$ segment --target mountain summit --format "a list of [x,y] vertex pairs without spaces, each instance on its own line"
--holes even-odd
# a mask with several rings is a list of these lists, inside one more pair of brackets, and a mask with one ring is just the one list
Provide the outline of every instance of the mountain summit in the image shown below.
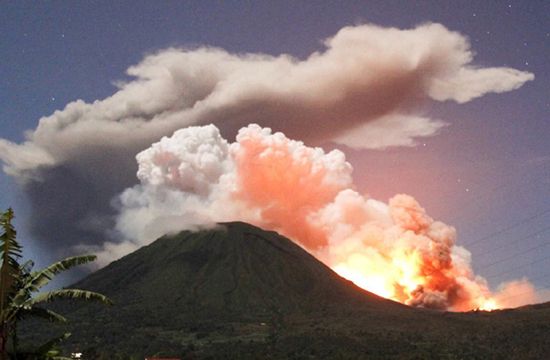
[[221,223],[216,229],[194,232],[185,231],[176,235],[166,236],[114,262],[78,283],[83,288],[101,291],[120,304],[139,303],[158,319],[176,323],[194,318],[210,318],[214,315],[236,319],[270,317],[274,314],[311,313],[352,306],[386,307],[390,306],[405,307],[363,290],[339,276],[292,241],[274,232],[269,232],[242,222]]

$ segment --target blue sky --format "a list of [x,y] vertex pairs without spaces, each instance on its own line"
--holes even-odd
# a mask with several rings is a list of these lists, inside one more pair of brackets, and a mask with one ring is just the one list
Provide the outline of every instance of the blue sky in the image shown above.
[[[135,1],[121,2],[95,1],[75,3],[18,1],[0,4],[0,110],[1,138],[20,143],[25,131],[36,127],[39,119],[63,108],[67,103],[79,99],[89,102],[108,97],[116,91],[115,82],[128,80],[125,69],[137,63],[146,55],[168,47],[216,46],[233,53],[289,54],[302,59],[322,48],[322,40],[333,35],[343,26],[367,23],[408,29],[423,22],[437,22],[468,37],[476,54],[474,63],[480,66],[506,66],[534,73],[535,79],[517,90],[500,94],[490,94],[461,105],[450,102],[428,103],[422,111],[449,124],[439,135],[427,138],[414,148],[393,148],[385,150],[357,150],[342,148],[355,169],[354,178],[361,190],[383,200],[400,191],[415,196],[432,216],[455,226],[459,235],[458,244],[467,244],[473,255],[474,268],[494,286],[504,280],[526,276],[540,287],[547,287],[550,273],[550,125],[550,73],[547,62],[550,48],[550,3],[543,1],[471,1],[449,2],[434,1],[260,2],[147,2]],[[30,217],[35,215],[27,196],[10,177],[0,173],[0,206],[14,206],[18,226],[29,256],[37,257],[45,262],[51,260],[42,240],[29,230]],[[325,143],[327,150],[336,146]]]

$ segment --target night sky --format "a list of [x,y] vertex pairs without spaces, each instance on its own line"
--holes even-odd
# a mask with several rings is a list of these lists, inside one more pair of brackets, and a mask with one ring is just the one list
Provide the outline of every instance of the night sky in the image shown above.
[[[111,96],[116,90],[115,83],[129,80],[126,69],[142,60],[145,55],[170,47],[192,48],[203,45],[218,47],[232,53],[288,54],[301,59],[322,48],[322,41],[345,26],[370,23],[386,27],[409,28],[427,22],[439,23],[468,37],[475,55],[474,64],[481,66],[505,66],[533,73],[536,78],[516,90],[499,94],[489,94],[463,104],[448,101],[427,103],[418,111],[449,123],[438,135],[420,139],[416,147],[399,147],[382,150],[358,150],[326,142],[324,149],[341,148],[354,168],[354,179],[360,191],[385,201],[395,193],[410,193],[436,218],[457,227],[459,244],[464,245],[472,252],[474,269],[494,286],[508,279],[527,277],[539,288],[550,288],[550,118],[550,73],[548,63],[550,52],[550,1],[383,1],[263,2],[227,1],[150,2],[132,1],[111,3],[107,1],[69,2],[3,2],[0,6],[0,110],[1,138],[16,142],[24,141],[24,131],[36,128],[39,119],[78,99],[88,103]],[[0,208],[13,207],[17,217],[17,224],[27,255],[39,259],[39,265],[53,260],[29,229],[30,206],[28,200],[12,178],[0,173]]]

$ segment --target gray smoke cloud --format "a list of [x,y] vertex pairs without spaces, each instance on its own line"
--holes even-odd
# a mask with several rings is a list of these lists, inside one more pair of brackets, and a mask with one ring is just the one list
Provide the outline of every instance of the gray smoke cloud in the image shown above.
[[208,47],[189,49],[170,48],[148,56],[127,71],[133,80],[118,84],[118,89],[112,96],[89,103],[79,100],[67,104],[65,108],[41,119],[36,129],[27,132],[25,141],[19,144],[0,138],[0,159],[5,173],[15,178],[28,197],[32,211],[32,232],[61,252],[76,244],[102,244],[112,226],[115,210],[111,203],[119,193],[137,182],[135,155],[164,136],[189,125],[215,124],[225,138],[232,139],[240,127],[254,123],[284,132],[287,136],[314,144],[331,141],[356,148],[379,149],[394,146],[414,146],[417,138],[436,135],[446,123],[417,114],[414,110],[428,100],[463,103],[492,92],[499,93],[516,89],[534,78],[533,74],[503,67],[478,67],[473,64],[473,53],[466,37],[439,24],[426,24],[407,30],[366,25],[346,27],[324,42],[324,48],[303,60],[287,55],[233,54],[221,49]]

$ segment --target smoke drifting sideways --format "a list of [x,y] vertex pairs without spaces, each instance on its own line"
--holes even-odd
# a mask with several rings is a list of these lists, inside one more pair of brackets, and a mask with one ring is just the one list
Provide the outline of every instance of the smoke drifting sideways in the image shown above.
[[[480,67],[473,64],[473,53],[466,37],[439,24],[426,24],[406,30],[367,25],[345,27],[324,42],[324,48],[302,60],[288,55],[273,56],[262,54],[233,54],[219,48],[167,49],[145,57],[142,62],[129,68],[130,81],[118,84],[118,89],[112,96],[89,103],[77,99],[49,116],[41,118],[36,129],[26,132],[26,140],[19,144],[0,138],[0,156],[4,172],[15,178],[30,202],[32,235],[57,255],[71,252],[76,241],[84,245],[99,245],[117,233],[110,233],[116,214],[110,203],[121,191],[137,183],[135,155],[163,137],[185,126],[215,124],[226,138],[233,138],[242,126],[257,123],[314,145],[331,141],[357,148],[381,149],[391,146],[413,146],[418,138],[435,135],[446,125],[443,121],[424,116],[419,110],[428,101],[452,101],[463,103],[491,92],[498,93],[516,89],[534,78],[533,74],[504,67]],[[198,195],[210,190],[197,188]],[[182,188],[195,190],[198,184]]]
[[470,254],[465,248],[455,245],[456,233],[454,228],[431,218],[412,196],[397,194],[386,203],[373,199],[354,190],[351,165],[347,162],[343,153],[337,150],[326,153],[320,148],[307,147],[301,142],[288,139],[284,134],[253,124],[240,130],[235,143],[228,143],[214,125],[177,130],[172,137],[165,137],[137,155],[139,184],[124,191],[118,198],[119,215],[115,227],[125,240],[120,242],[110,242],[92,250],[99,252],[101,261],[106,263],[144,245],[166,233],[214,226],[218,222],[240,220],[281,233],[295,241],[342,276],[371,292],[409,305],[459,311],[517,306],[538,301],[536,291],[525,278],[501,285],[499,291],[492,293],[484,279],[474,274],[470,265]]

